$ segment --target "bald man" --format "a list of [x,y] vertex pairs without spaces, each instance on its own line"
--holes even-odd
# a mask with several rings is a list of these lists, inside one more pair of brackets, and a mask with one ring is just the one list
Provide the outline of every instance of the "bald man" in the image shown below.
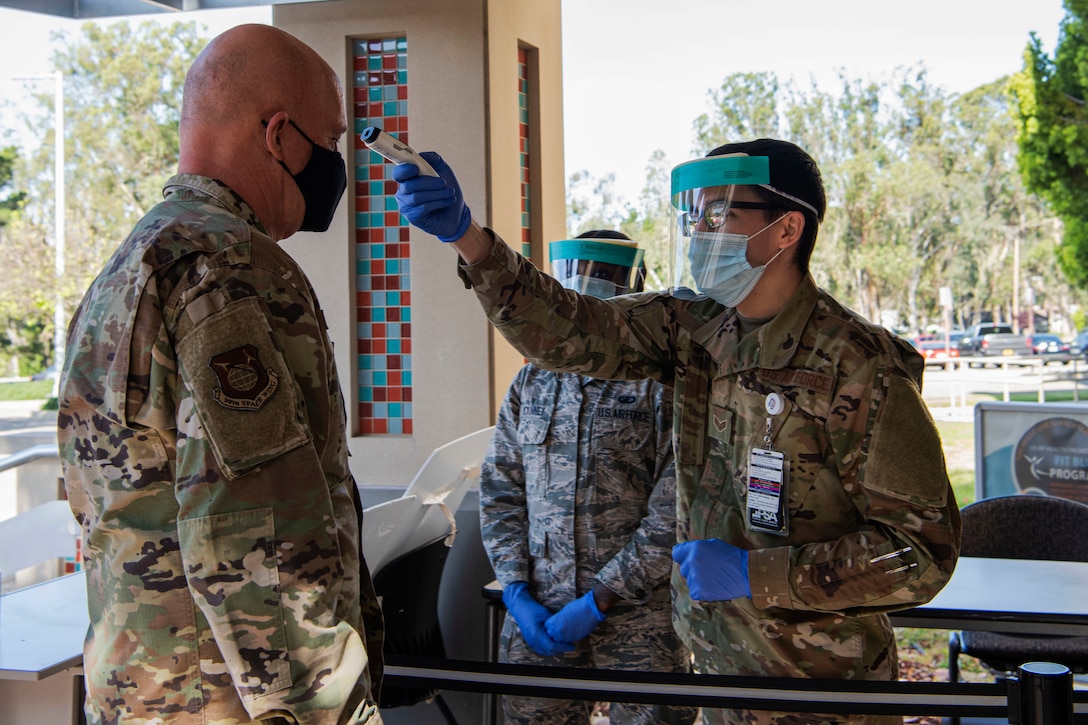
[[335,73],[315,52],[292,36],[269,26],[247,24],[216,37],[196,59],[186,79],[180,134],[179,174],[166,181],[164,200],[142,218],[88,290],[70,325],[59,399],[58,436],[68,498],[83,529],[90,623],[84,656],[88,723],[382,723],[376,704],[381,671],[382,618],[360,547],[361,510],[348,462],[344,403],[322,312],[302,269],[275,243],[299,230],[325,231],[346,187],[346,169],[336,146],[346,130],[341,85]]

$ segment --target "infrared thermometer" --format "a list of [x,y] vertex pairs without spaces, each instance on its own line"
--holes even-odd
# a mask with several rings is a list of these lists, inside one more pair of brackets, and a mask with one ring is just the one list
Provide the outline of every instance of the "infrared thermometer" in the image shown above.
[[418,167],[420,175],[439,176],[432,167],[415,150],[392,135],[375,126],[369,126],[362,132],[361,139],[367,147],[391,162],[398,164],[403,163],[414,163]]

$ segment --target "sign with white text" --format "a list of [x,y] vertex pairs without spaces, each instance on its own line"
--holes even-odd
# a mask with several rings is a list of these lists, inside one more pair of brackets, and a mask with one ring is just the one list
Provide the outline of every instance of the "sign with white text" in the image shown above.
[[976,475],[976,495],[978,499],[1020,493],[1044,494],[1088,503],[1088,405],[1048,403],[1020,403],[982,402],[975,406]]

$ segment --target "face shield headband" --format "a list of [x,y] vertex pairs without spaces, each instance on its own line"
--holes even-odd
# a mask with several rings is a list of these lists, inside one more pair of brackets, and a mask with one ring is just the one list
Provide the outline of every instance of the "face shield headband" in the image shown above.
[[600,298],[605,298],[641,290],[641,273],[644,251],[636,247],[633,242],[605,239],[581,238],[552,242],[549,246],[553,275],[565,288]]
[[[672,264],[671,277],[673,289],[693,288],[708,292],[692,273],[692,259],[709,249],[735,247],[738,235],[729,233],[730,211],[740,209],[782,209],[784,205],[752,200],[753,194],[744,194],[745,200],[738,199],[738,190],[746,186],[756,186],[771,192],[795,205],[811,212],[814,219],[819,217],[815,209],[810,203],[770,186],[769,157],[734,154],[702,158],[681,164],[673,169],[671,177],[671,210],[675,221],[670,228],[672,247]],[[693,238],[698,240],[698,249],[692,249]]]

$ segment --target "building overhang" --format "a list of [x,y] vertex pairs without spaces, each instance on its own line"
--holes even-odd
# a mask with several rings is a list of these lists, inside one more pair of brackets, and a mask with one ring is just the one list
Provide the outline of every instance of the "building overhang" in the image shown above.
[[0,0],[0,6],[16,10],[76,19],[90,19],[132,15],[251,7],[304,2],[323,2],[328,0]]

